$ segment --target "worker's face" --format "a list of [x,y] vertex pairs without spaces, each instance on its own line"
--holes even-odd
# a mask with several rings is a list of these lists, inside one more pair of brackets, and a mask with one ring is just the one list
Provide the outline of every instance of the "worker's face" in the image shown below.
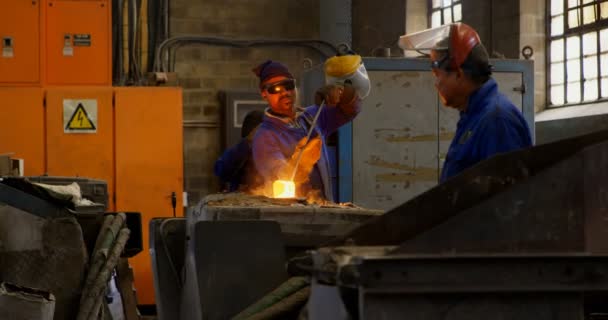
[[296,95],[295,80],[284,76],[277,76],[266,80],[262,85],[261,94],[263,98],[267,101],[272,111],[276,114],[289,117],[293,117],[295,114],[294,106],[296,99]]
[[[464,84],[464,75],[461,69],[453,71],[448,71],[444,68],[440,67],[433,67],[432,71],[435,78],[435,86],[438,92],[440,98],[443,105],[461,110],[463,110],[466,106],[466,97],[464,93],[463,82]],[[444,58],[443,54],[436,51],[431,51],[431,60],[440,62]],[[444,66],[445,63],[441,63],[440,66]]]

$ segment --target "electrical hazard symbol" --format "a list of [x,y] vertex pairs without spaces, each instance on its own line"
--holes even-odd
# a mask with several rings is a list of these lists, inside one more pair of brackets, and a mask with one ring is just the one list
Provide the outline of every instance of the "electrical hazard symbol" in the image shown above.
[[64,133],[95,133],[97,129],[97,100],[72,100],[66,99],[64,102]]

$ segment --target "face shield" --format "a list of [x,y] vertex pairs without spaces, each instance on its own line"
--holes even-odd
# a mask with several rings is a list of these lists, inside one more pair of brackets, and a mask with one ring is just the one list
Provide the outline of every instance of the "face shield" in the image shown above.
[[399,47],[405,50],[410,50],[417,51],[425,55],[430,55],[431,50],[448,50],[449,46],[449,42],[447,40],[450,36],[451,25],[444,25],[439,27],[428,29],[421,31],[401,36],[399,40]]
[[455,70],[462,65],[474,47],[481,43],[480,39],[476,31],[469,26],[463,23],[454,23],[451,24],[425,30],[401,36],[399,40],[399,46],[404,50],[414,50],[426,55],[430,55],[432,50],[433,51],[442,53],[437,55],[437,59],[431,62],[432,68],[442,68]]
[[365,67],[362,61],[361,55],[345,55],[343,56],[335,56],[327,60],[324,67],[325,72],[326,84],[351,85],[361,100],[368,96],[371,88],[370,81]]

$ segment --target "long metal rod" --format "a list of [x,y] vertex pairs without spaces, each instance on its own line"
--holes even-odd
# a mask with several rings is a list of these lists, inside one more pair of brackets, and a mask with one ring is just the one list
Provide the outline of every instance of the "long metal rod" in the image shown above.
[[294,180],[304,148],[308,143],[310,139],[311,134],[315,127],[318,118],[325,104],[325,101],[323,100],[320,105],[318,110],[311,124],[306,138],[306,142],[299,151],[298,157],[292,173],[290,181],[294,181]]

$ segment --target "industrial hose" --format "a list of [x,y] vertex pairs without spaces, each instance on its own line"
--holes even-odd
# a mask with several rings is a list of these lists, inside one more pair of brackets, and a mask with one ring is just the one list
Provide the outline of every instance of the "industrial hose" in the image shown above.
[[274,312],[284,310],[286,306],[292,306],[300,301],[305,294],[304,302],[308,295],[307,291],[301,291],[308,287],[309,289],[309,281],[307,277],[292,277],[278,287],[244,310],[232,318],[234,320],[247,320],[259,314],[266,314],[265,310],[272,308],[274,305]]
[[81,297],[81,303],[88,293],[89,288],[92,286],[100,270],[108,258],[109,252],[126,219],[126,215],[124,213],[118,213],[115,217],[111,215],[106,216],[101,230],[96,242],[91,261],[92,261],[91,267],[90,267],[85,281],[83,293]]
[[100,271],[87,295],[81,304],[81,306],[77,320],[95,320],[97,317],[105,289],[113,271],[116,266],[128,239],[130,234],[130,230],[124,227],[120,232],[115,244],[112,248],[110,254],[103,267]]
[[110,215],[105,218],[100,232],[96,241],[95,248],[93,253],[92,264],[86,278],[80,302],[80,307],[77,319],[81,320],[96,319],[103,302],[103,293],[106,288],[112,272],[116,266],[128,239],[130,232],[128,228],[124,227],[126,216],[124,213],[120,213],[115,216]]
[[298,307],[304,305],[308,299],[310,295],[311,286],[306,286],[273,305],[251,316],[246,320],[260,320],[277,319],[281,319],[278,317],[287,313],[293,311]]

